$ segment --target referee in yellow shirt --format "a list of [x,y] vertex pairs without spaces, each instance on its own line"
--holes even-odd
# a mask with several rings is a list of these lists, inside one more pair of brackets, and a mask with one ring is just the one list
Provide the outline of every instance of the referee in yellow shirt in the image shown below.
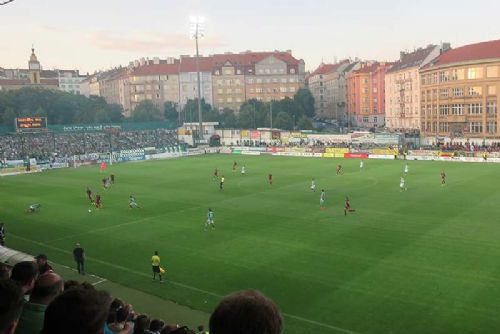
[[151,258],[152,267],[153,275],[153,280],[157,279],[156,278],[157,273],[158,274],[160,282],[163,282],[160,269],[160,258],[158,254],[158,251],[155,251],[153,256]]

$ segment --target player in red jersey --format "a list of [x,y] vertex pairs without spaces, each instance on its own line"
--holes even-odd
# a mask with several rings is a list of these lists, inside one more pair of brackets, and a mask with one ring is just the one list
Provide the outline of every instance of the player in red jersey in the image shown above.
[[88,186],[86,189],[86,193],[88,198],[91,203],[95,202],[94,201],[92,197],[92,192],[90,188]]
[[273,175],[271,173],[269,174],[268,175],[268,181],[271,186],[272,186],[273,179]]
[[102,205],[101,196],[98,194],[97,193],[95,200],[95,207],[98,209],[102,207]]
[[337,165],[336,169],[336,173],[337,175],[342,174],[343,174],[343,169],[342,165],[338,164],[340,165]]
[[354,212],[355,210],[351,208],[349,197],[346,196],[345,203],[344,213],[346,216],[348,212]]
[[441,171],[440,175],[441,179],[441,184],[443,187],[446,183],[446,175],[444,171]]

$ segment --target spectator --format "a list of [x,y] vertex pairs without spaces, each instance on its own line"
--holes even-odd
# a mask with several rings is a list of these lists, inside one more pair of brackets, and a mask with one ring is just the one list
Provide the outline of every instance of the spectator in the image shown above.
[[0,334],[12,334],[15,332],[24,301],[23,300],[23,294],[22,290],[19,285],[12,281],[6,280],[2,280],[0,283]]
[[150,324],[149,331],[154,334],[159,334],[164,326],[165,326],[165,322],[163,320],[155,319],[153,320],[152,320]]
[[10,278],[10,271],[9,267],[8,267],[4,265],[0,264],[0,280],[9,280]]
[[113,334],[121,332],[125,327],[126,323],[134,316],[133,311],[131,305],[125,303],[119,299],[115,298],[110,306],[107,321],[104,327],[104,334]]
[[39,255],[35,257],[37,264],[38,264],[40,276],[46,273],[53,272],[53,271],[52,267],[48,264],[48,259],[46,255],[44,254],[39,254]]
[[80,245],[79,243],[76,243],[76,246],[73,251],[74,258],[76,262],[77,266],[77,270],[79,274],[85,275],[84,265],[85,255],[84,250]]
[[169,334],[173,332],[179,328],[177,325],[168,325],[168,324],[164,326],[160,334]]
[[41,275],[35,283],[29,302],[25,304],[18,323],[16,334],[26,334],[39,333],[43,327],[43,323],[46,307],[64,290],[63,281],[60,276],[54,273],[50,273]]
[[36,278],[37,280],[39,274],[37,265],[31,261],[23,261],[16,264],[13,268],[11,274],[11,280],[16,282],[21,285],[22,290],[26,300],[28,300],[28,297],[35,284]]
[[5,246],[5,232],[4,223],[0,223],[0,246]]
[[133,334],[148,334],[151,320],[150,319],[147,315],[140,315],[136,318],[135,322]]
[[46,309],[43,327],[41,334],[64,334],[68,333],[77,334],[97,334],[102,333],[112,299],[108,293],[103,291],[98,291],[92,288],[74,287],[55,298],[50,305]]
[[282,317],[275,303],[258,291],[250,290],[233,293],[223,298],[218,305],[210,317],[209,326],[209,332],[212,334],[281,334],[283,330],[283,322]]

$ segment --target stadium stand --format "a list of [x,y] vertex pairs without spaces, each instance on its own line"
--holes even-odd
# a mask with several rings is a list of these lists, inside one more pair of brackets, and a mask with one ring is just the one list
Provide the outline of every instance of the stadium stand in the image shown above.
[[70,158],[75,155],[90,153],[104,153],[112,151],[128,150],[151,147],[155,148],[176,146],[178,143],[175,131],[163,129],[158,129],[154,130],[127,131],[112,133],[97,132],[89,133],[35,133],[11,134],[0,136],[0,158],[7,160],[23,159],[27,157],[43,160],[58,157],[59,159]]

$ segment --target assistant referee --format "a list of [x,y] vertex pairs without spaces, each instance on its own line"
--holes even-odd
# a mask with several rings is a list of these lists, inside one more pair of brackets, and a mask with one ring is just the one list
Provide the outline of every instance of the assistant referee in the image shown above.
[[157,273],[158,274],[160,282],[163,282],[160,269],[160,258],[158,254],[158,251],[155,251],[153,256],[151,258],[152,267],[153,275],[153,280],[157,279],[156,278]]

